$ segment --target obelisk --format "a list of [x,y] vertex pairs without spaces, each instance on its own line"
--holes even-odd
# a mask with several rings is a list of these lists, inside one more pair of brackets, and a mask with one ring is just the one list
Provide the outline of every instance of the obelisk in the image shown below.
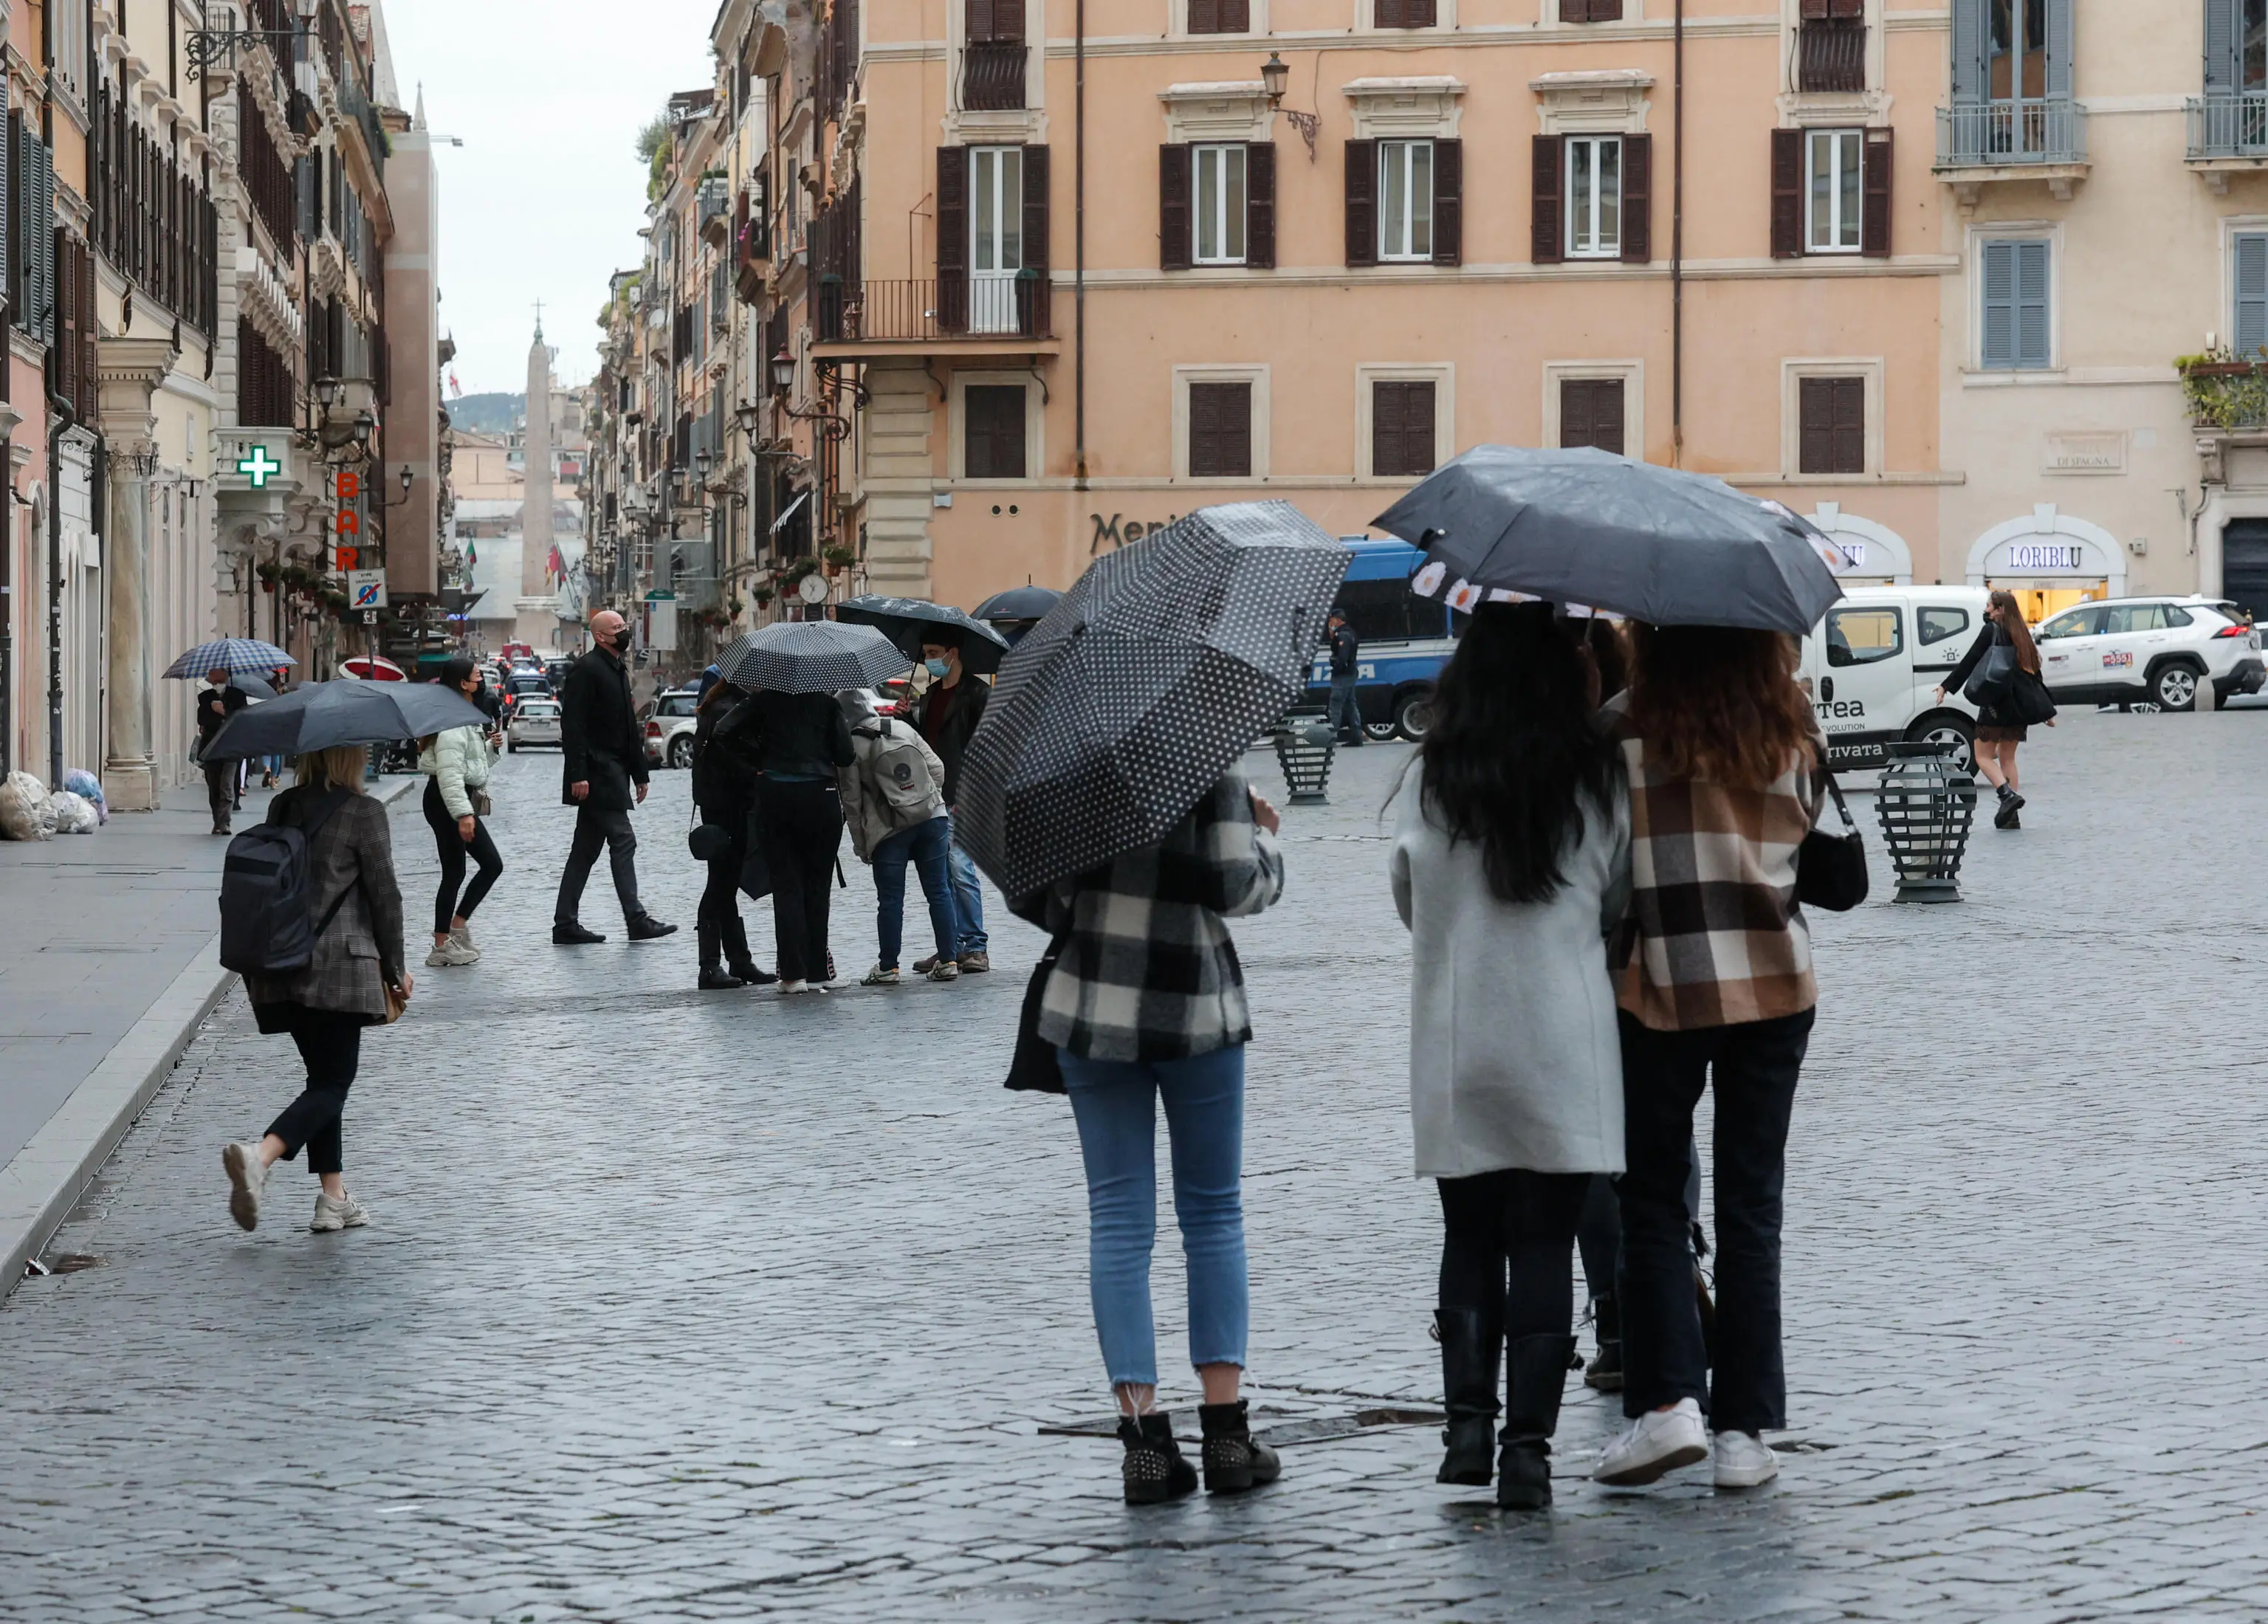
[[556,595],[547,571],[554,540],[552,437],[550,419],[551,352],[544,340],[539,316],[528,361],[523,473],[522,545],[520,596],[515,600],[519,640],[545,652],[554,648],[558,624]]

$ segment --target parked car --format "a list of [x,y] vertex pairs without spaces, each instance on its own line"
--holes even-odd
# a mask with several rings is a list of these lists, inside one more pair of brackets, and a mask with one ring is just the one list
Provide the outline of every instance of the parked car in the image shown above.
[[563,747],[561,709],[559,702],[553,698],[530,696],[513,707],[505,728],[507,752],[516,753],[520,748],[539,746]]
[[649,767],[689,768],[699,693],[691,687],[664,691],[641,711],[644,748]]
[[[1341,538],[1353,555],[1333,607],[1344,610],[1359,641],[1358,703],[1366,739],[1381,741],[1399,736],[1414,741],[1423,737],[1433,683],[1454,649],[1460,618],[1440,602],[1413,596],[1407,584],[1425,556],[1421,550],[1398,540]],[[1301,709],[1328,706],[1330,679],[1328,645],[1319,648]]]
[[2036,631],[2046,686],[2058,703],[2115,703],[2128,709],[2188,710],[2195,707],[2199,684],[2210,680],[2217,701],[2258,692],[2268,680],[2260,634],[2248,612],[2229,600],[2191,595],[2158,598],[2132,597],[2079,605],[2043,621]]
[[1834,770],[1879,765],[1887,759],[1884,746],[1892,741],[1930,739],[1949,747],[1960,771],[1972,770],[1976,708],[1956,692],[1938,702],[1933,694],[1967,651],[1983,622],[1987,590],[1963,585],[1853,587],[1832,607],[1804,643],[1800,676],[1809,692],[1828,744],[1827,767]]

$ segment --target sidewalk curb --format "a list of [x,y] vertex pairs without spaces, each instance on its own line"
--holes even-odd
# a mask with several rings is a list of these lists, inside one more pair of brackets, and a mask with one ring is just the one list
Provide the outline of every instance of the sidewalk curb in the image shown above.
[[[0,1304],[23,1279],[27,1263],[40,1254],[127,1133],[164,1086],[179,1059],[238,978],[219,966],[217,932],[9,1163],[0,1169]],[[424,781],[418,775],[401,775],[383,785],[375,797],[389,807]]]

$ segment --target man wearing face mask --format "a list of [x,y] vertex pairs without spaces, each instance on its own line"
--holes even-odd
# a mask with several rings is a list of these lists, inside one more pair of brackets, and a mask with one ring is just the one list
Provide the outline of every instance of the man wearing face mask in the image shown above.
[[585,929],[578,916],[583,891],[601,846],[608,848],[615,887],[631,941],[664,937],[678,928],[653,918],[639,903],[634,858],[637,843],[629,813],[648,793],[648,773],[625,661],[631,643],[626,621],[613,610],[595,614],[590,624],[595,649],[573,663],[562,686],[563,802],[577,808],[575,829],[555,907],[554,943],[563,945],[603,942],[605,936]]
[[[921,653],[931,680],[919,705],[919,731],[943,763],[943,796],[949,812],[954,805],[962,755],[983,716],[989,698],[989,684],[964,672],[958,642],[924,642]],[[976,867],[955,837],[948,851],[958,931],[958,965],[963,974],[989,972],[989,940],[983,923],[981,883]],[[937,955],[914,965],[916,974],[927,974],[936,968]]]

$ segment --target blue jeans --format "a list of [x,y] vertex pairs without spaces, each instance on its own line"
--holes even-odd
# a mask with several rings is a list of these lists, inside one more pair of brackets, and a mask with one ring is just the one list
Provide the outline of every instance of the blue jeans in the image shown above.
[[1329,724],[1335,736],[1342,736],[1351,731],[1357,741],[1362,739],[1362,719],[1359,708],[1357,675],[1350,674],[1344,677],[1334,677],[1330,687],[1329,704]]
[[1155,1384],[1157,1353],[1148,1280],[1156,1228],[1155,1105],[1164,1099],[1173,1170],[1174,1198],[1187,1266],[1189,1353],[1192,1365],[1245,1363],[1249,1312],[1241,1196],[1241,1113],[1244,1070],[1242,1045],[1232,1045],[1194,1058],[1155,1062],[1091,1061],[1059,1050],[1060,1063],[1078,1127],[1089,1193],[1091,1300],[1110,1384]]
[[956,958],[987,951],[989,939],[983,926],[981,877],[972,861],[957,841],[951,843],[949,856],[956,924],[960,935]]
[[927,903],[938,953],[946,958],[956,958],[957,929],[954,900],[948,875],[949,819],[940,815],[889,835],[873,849],[872,861],[878,905],[879,964],[885,968],[899,967],[908,862],[916,864]]

